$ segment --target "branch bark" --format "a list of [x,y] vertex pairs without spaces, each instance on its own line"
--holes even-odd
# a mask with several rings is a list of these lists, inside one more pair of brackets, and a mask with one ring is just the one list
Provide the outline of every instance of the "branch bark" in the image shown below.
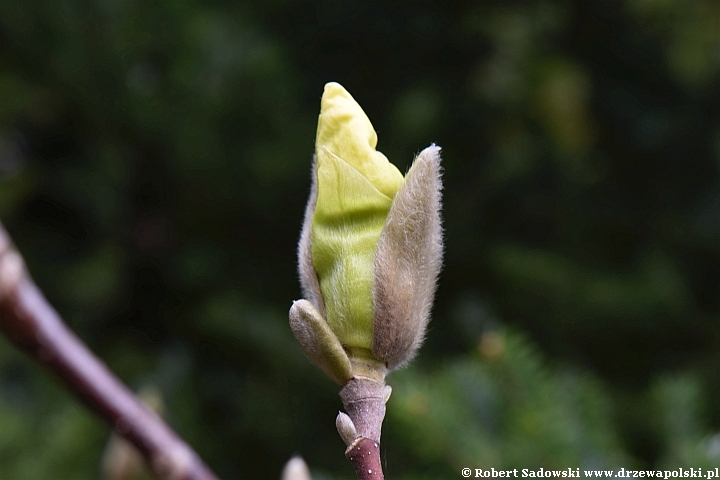
[[159,480],[218,480],[214,474],[191,448],[158,416],[147,408],[65,324],[59,315],[45,298],[28,273],[20,253],[15,249],[7,232],[0,222],[0,329],[12,343],[55,373],[81,401],[103,418],[115,431],[133,444],[144,457],[150,469]]
[[364,437],[360,437],[346,450],[346,457],[351,463],[355,469],[358,480],[384,480],[384,475],[382,469],[380,455],[379,443],[373,440]]

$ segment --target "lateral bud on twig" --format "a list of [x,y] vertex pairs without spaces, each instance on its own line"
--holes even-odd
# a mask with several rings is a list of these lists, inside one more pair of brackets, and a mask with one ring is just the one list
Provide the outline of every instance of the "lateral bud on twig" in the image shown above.
[[[134,445],[126,440],[116,432],[112,432],[101,459],[101,480],[131,480],[143,478],[146,468],[143,457]],[[162,417],[165,408],[161,391],[155,385],[147,385],[140,390],[137,395],[144,405],[159,416]]]
[[336,427],[341,437],[345,444],[349,447],[355,440],[358,436],[357,430],[354,424],[350,418],[347,414],[343,412],[339,412],[336,418]]
[[281,480],[311,480],[310,472],[306,463],[301,457],[295,456],[288,461],[283,470]]

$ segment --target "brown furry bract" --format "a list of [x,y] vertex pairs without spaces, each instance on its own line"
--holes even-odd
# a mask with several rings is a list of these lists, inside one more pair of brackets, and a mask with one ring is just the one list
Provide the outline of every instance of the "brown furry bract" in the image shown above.
[[375,258],[373,353],[385,362],[389,370],[401,367],[414,357],[423,340],[433,301],[437,278],[441,267],[443,251],[441,217],[441,187],[440,148],[432,144],[417,156],[405,179],[405,183],[395,197],[384,228],[380,237]]

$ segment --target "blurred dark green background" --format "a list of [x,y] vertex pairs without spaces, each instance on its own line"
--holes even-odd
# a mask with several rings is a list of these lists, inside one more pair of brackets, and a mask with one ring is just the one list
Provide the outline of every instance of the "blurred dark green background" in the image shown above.
[[[379,134],[379,149],[405,171],[414,154],[434,141],[444,148],[446,260],[427,343],[412,366],[389,377],[394,389],[382,437],[387,477],[395,480],[460,478],[460,468],[667,468],[720,466],[720,3],[714,0],[384,2],[275,0],[260,2],[173,0],[7,0],[0,2],[0,216],[26,258],[35,279],[74,330],[135,390],[154,384],[164,395],[167,419],[225,479],[274,479],[292,454],[303,454],[318,480],[352,478],[333,422],[340,405],[336,387],[305,359],[287,327],[287,309],[300,295],[295,269],[295,248],[306,200],[319,99],[325,82],[341,82],[365,109]],[[0,344],[0,479],[97,479],[109,429],[79,406],[58,383],[2,340]]]

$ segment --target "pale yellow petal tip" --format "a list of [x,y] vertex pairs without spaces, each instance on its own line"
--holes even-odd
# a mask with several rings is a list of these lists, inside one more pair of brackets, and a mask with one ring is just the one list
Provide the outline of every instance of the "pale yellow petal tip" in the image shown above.
[[[334,107],[340,108],[344,108],[350,111],[361,112],[364,116],[364,113],[359,105],[345,88],[337,82],[330,82],[325,85],[323,95],[321,101],[321,114],[326,113]],[[368,118],[367,122],[370,123]]]
[[374,150],[377,144],[377,136],[369,119],[360,106],[344,87],[336,82],[326,83],[321,102],[321,112],[319,117],[316,142],[317,146],[324,145],[334,153],[350,163],[354,163],[352,158],[344,158],[349,154],[359,154]]
[[351,165],[370,181],[376,188],[391,199],[403,183],[403,176],[395,166],[389,162],[383,154],[375,150],[377,143],[377,135],[369,119],[361,107],[347,91],[344,87],[336,82],[326,83],[321,103],[321,112],[319,117],[316,141],[316,152],[324,147],[337,156]]

